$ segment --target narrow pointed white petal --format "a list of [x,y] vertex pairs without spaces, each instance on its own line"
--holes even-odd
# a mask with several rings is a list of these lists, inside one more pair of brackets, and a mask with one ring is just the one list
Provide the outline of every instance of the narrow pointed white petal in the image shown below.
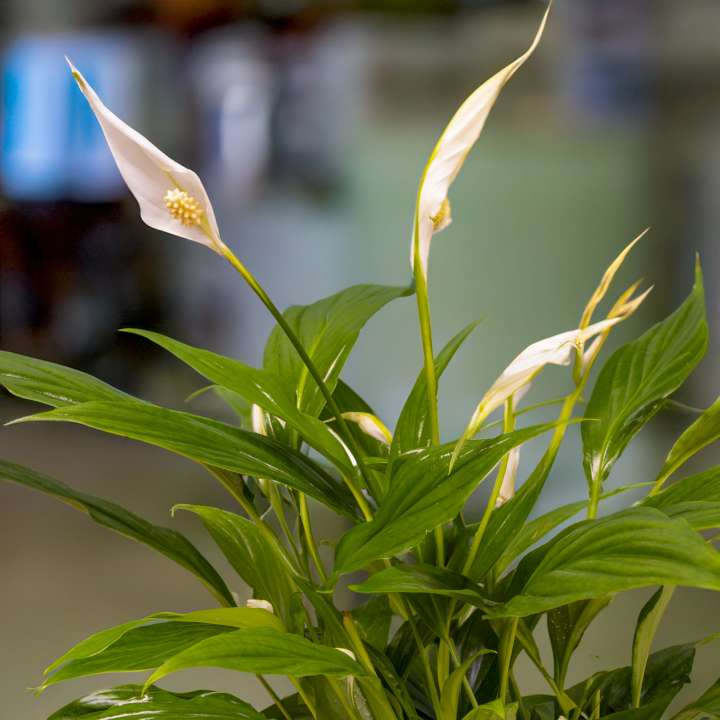
[[548,6],[532,43],[525,53],[491,77],[473,92],[459,108],[442,134],[431,155],[420,182],[414,223],[411,253],[411,262],[414,268],[416,252],[419,257],[423,274],[427,278],[428,259],[432,235],[448,226],[451,221],[450,207],[448,197],[449,188],[460,170],[468,154],[479,137],[489,114],[504,86],[535,50],[542,36],[550,8]]
[[[152,144],[147,139],[116,116],[104,105],[94,90],[68,59],[72,74],[98,120],[121,175],[139,204],[141,217],[145,223],[154,228],[203,244],[220,253],[223,247],[213,209],[204,186],[195,172],[179,164]],[[206,222],[201,225],[185,225],[170,214],[164,200],[167,192],[175,189],[184,190],[197,201],[202,209]]]
[[392,434],[382,421],[374,415],[366,412],[346,412],[342,414],[343,418],[357,424],[364,433],[382,443],[389,446],[392,442]]

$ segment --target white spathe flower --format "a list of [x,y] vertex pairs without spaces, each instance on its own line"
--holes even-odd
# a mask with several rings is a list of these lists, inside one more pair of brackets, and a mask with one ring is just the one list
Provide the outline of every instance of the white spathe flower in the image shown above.
[[598,322],[586,328],[579,328],[558,334],[533,343],[520,353],[507,367],[482,398],[453,453],[453,464],[466,441],[476,434],[484,420],[496,409],[501,406],[511,397],[519,398],[517,394],[526,392],[530,384],[537,374],[548,364],[568,365],[576,352],[587,340],[617,324],[624,318],[616,317]]
[[381,443],[389,446],[392,442],[392,434],[382,421],[373,414],[365,412],[345,412],[341,414],[343,418],[357,424],[361,431],[373,438]]
[[251,407],[251,424],[253,432],[265,436],[267,435],[265,416],[265,411],[257,404],[253,403]]
[[246,607],[254,609],[261,609],[274,614],[274,610],[273,606],[270,602],[261,599],[251,598],[246,601]]
[[414,269],[417,254],[423,275],[427,280],[428,258],[432,236],[449,225],[451,221],[451,211],[448,195],[449,189],[481,132],[489,114],[504,86],[535,50],[543,33],[550,7],[547,8],[535,37],[528,50],[481,85],[463,102],[441,135],[424,170],[418,190],[411,248],[411,263]]
[[519,465],[519,459],[520,447],[515,447],[509,451],[507,463],[496,502],[495,507],[499,507],[509,500],[514,496],[517,473]]
[[148,226],[203,244],[222,255],[226,248],[221,239],[213,209],[204,186],[196,173],[176,162],[152,144],[143,136],[120,119],[107,108],[87,81],[68,59],[68,64],[79,87],[86,98],[101,127],[118,169],[129,189],[138,202],[142,219]]

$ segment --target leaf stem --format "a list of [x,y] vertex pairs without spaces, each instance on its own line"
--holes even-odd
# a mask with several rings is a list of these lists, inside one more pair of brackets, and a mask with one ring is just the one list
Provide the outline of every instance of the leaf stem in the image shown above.
[[268,694],[275,705],[286,720],[292,720],[292,718],[287,711],[284,706],[281,699],[266,679],[260,674],[256,674],[256,677]]
[[[245,266],[232,252],[229,248],[223,247],[223,255],[243,278],[272,315],[295,349],[318,387],[330,410],[335,416],[340,430],[357,463],[357,469],[360,477],[366,486],[370,487],[367,472],[364,465],[361,451],[328,387],[299,339],[283,315],[272,301],[264,289]],[[355,482],[348,477],[344,477],[366,519],[370,519],[372,515],[366,502]]]
[[307,499],[306,495],[301,493],[299,496],[299,502],[300,518],[306,543],[311,556],[318,572],[320,578],[323,583],[327,580],[327,575],[324,569],[312,531]]
[[499,697],[504,706],[505,704],[509,685],[510,673],[514,645],[519,619],[518,617],[513,617],[508,622],[502,635],[499,651],[500,657],[500,678]]

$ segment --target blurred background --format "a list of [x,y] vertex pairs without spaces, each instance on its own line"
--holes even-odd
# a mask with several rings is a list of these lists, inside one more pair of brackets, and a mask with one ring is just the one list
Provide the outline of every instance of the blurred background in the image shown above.
[[[258,365],[271,321],[229,267],[205,248],[146,228],[116,170],[99,129],[63,62],[67,54],[114,111],[180,162],[197,170],[208,188],[225,239],[281,305],[306,303],[358,281],[400,284],[409,281],[409,241],[416,186],[429,152],[455,108],[479,83],[522,52],[531,40],[544,6],[536,0],[224,0],[2,0],[0,9],[0,347],[79,367],[129,391],[177,407],[204,382],[138,339],[115,333],[120,326],[146,326]],[[430,288],[437,346],[474,318],[484,320],[442,380],[440,405],[445,436],[459,433],[486,387],[527,343],[573,327],[604,268],[623,246],[649,224],[653,230],[634,251],[616,284],[616,293],[639,277],[656,287],[645,307],[613,337],[614,345],[666,315],[690,290],[694,252],[703,258],[712,341],[707,359],[679,399],[705,407],[720,392],[717,322],[720,257],[714,233],[720,222],[720,5],[714,0],[558,0],[538,52],[507,87],[451,193],[455,223],[433,242]],[[117,678],[94,678],[51,689],[38,700],[25,689],[39,682],[42,668],[77,641],[100,628],[160,610],[184,611],[210,605],[188,574],[145,549],[95,526],[82,514],[17,486],[0,486],[0,716],[36,720],[87,690],[120,682]],[[160,451],[70,426],[38,424],[0,429],[0,454],[169,524],[168,509],[175,502],[228,503],[198,467]],[[395,302],[368,325],[344,374],[391,427],[422,361],[413,300]],[[634,619],[648,593],[630,593],[615,602],[581,645],[573,682],[600,668],[628,664]],[[652,479],[674,437],[692,418],[665,414],[642,433],[612,474],[615,485]],[[657,637],[658,647],[720,630],[720,598],[709,593],[685,591],[676,595]],[[538,508],[583,497],[585,488],[575,430]],[[263,706],[267,698],[250,676],[191,672],[167,680],[170,687],[227,689]],[[704,689],[717,675],[720,653],[710,645],[699,650],[693,689]],[[555,396],[568,388],[568,372],[548,370],[528,403]],[[211,544],[189,517],[171,520],[215,560]],[[0,420],[28,414],[29,406],[0,394]],[[523,687],[542,692],[542,683],[523,665]],[[340,527],[319,512],[320,532],[331,538]],[[216,413],[202,398],[191,408]],[[535,448],[527,449],[523,465],[529,470]],[[714,462],[710,450],[697,466]]]

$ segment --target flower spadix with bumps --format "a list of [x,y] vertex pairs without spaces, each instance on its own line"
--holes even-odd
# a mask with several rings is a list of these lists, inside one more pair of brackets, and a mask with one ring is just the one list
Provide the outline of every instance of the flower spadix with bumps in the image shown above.
[[[649,476],[638,465],[630,486],[612,474],[615,462],[655,415],[679,406],[672,398],[702,358],[709,342],[699,260],[691,293],[675,312],[605,358],[601,354],[621,323],[630,331],[649,292],[634,281],[601,309],[638,238],[615,257],[569,328],[526,346],[476,400],[476,410],[459,438],[439,424],[437,381],[476,326],[440,331],[452,339],[435,354],[428,291],[430,240],[452,220],[448,192],[503,88],[538,46],[546,16],[528,50],[476,89],[454,115],[432,153],[418,190],[412,238],[413,285],[356,285],[307,305],[281,310],[221,238],[211,203],[197,175],[168,157],[107,109],[77,69],[72,72],[104,131],[108,145],[147,225],[205,245],[225,258],[250,286],[275,320],[260,368],[149,331],[133,330],[200,374],[198,394],[210,388],[226,407],[218,417],[156,405],[73,369],[0,350],[0,382],[11,394],[51,408],[15,421],[71,422],[162,448],[193,461],[228,493],[222,507],[180,502],[171,513],[189,513],[208,533],[227,562],[217,566],[184,535],[21,465],[0,460],[0,478],[55,496],[99,523],[164,555],[209,591],[207,604],[191,612],[171,608],[140,618],[117,617],[115,626],[89,636],[48,666],[39,692],[71,679],[114,673],[141,673],[139,681],[97,691],[68,704],[49,720],[226,720],[695,720],[718,717],[719,680],[679,710],[668,708],[689,677],[696,649],[714,636],[651,651],[665,608],[687,587],[720,592],[720,466],[689,474],[685,463],[720,438],[719,400],[701,409]],[[345,364],[365,324],[378,312],[415,291],[424,363],[394,423],[386,426],[368,400],[346,382]],[[214,689],[189,691],[165,688],[166,676],[195,667],[244,673],[268,695],[254,707],[243,698]],[[597,654],[588,626],[605,621],[605,635],[628,637],[626,667],[597,671],[583,679],[576,653]],[[538,374],[553,365],[566,382],[561,398],[529,405]],[[599,615],[622,592],[645,589],[648,596],[634,624],[626,625],[627,613]],[[555,466],[562,442],[579,427],[582,457],[564,457],[562,476]],[[552,661],[537,649],[537,628],[549,635]],[[604,499],[634,490],[622,509]],[[523,446],[532,440],[542,448],[534,464]],[[100,565],[88,569],[88,588],[104,570]],[[530,687],[524,668],[529,662],[539,670]],[[538,515],[538,500],[562,503]]]

